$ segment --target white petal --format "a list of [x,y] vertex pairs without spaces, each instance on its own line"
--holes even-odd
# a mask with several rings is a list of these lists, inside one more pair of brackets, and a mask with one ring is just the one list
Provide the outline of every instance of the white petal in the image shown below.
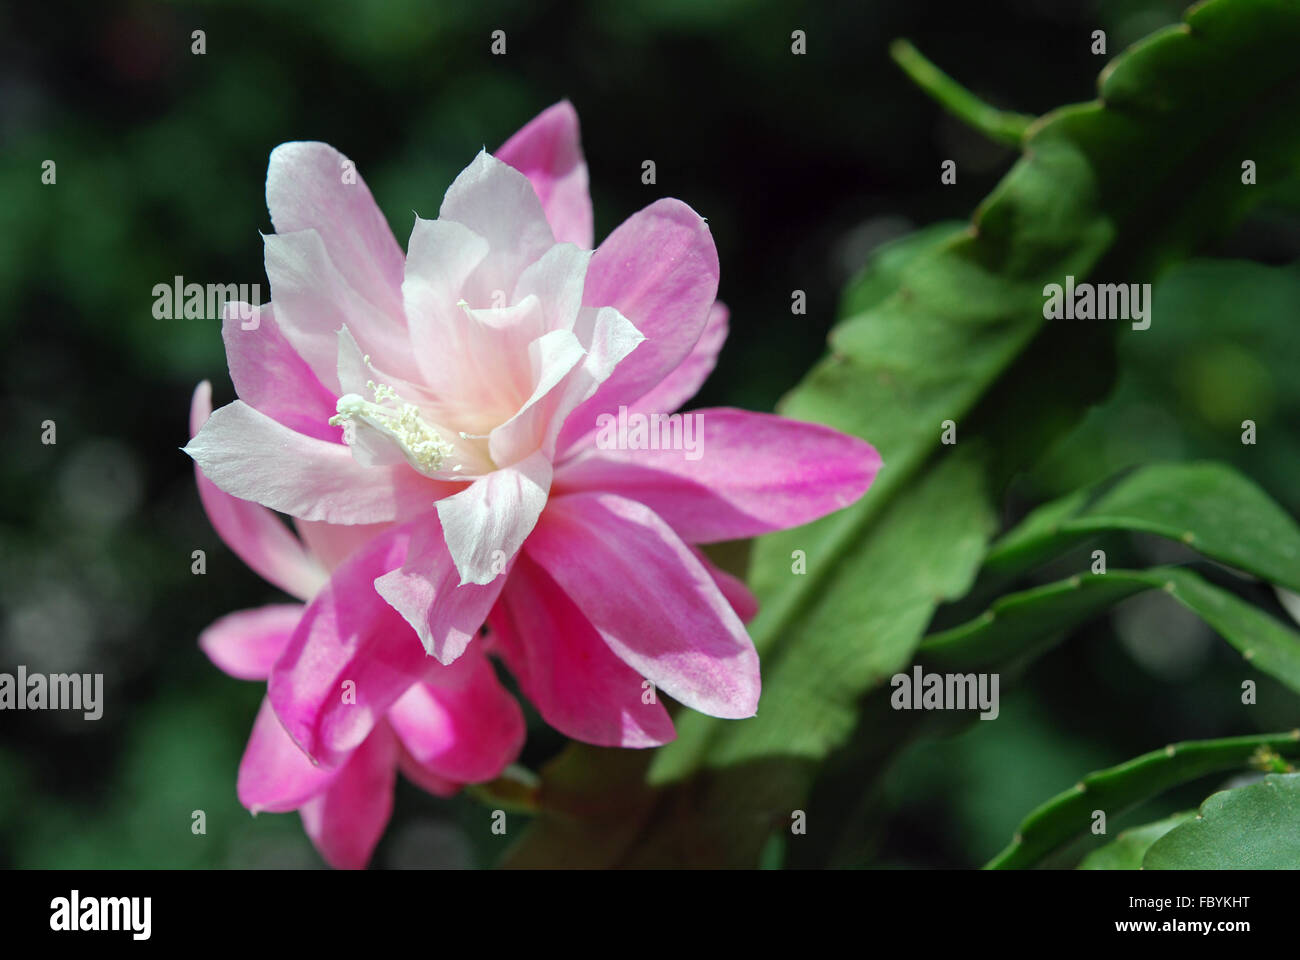
[[529,345],[528,355],[534,387],[529,398],[511,418],[490,432],[489,451],[495,463],[503,466],[515,463],[540,448],[550,429],[552,418],[564,392],[563,384],[585,359],[586,354],[576,336],[568,330],[555,330],[542,336]]
[[557,397],[542,445],[548,457],[554,458],[557,438],[568,416],[586,400],[595,394],[597,388],[609,378],[619,363],[646,339],[625,316],[613,307],[586,308],[581,311],[575,332],[586,347],[586,356],[582,365],[573,371]]
[[535,525],[547,501],[552,474],[550,461],[539,452],[516,464],[496,471],[475,481],[461,492],[438,501],[436,505],[448,548],[463,583],[487,584],[504,572],[506,563],[514,556]]
[[508,297],[526,267],[536,261],[556,243],[539,200],[528,179],[521,172],[481,151],[473,162],[459,175],[447,192],[440,210],[440,219],[461,223],[485,239],[491,251],[466,285],[465,298],[475,307],[490,306],[496,290]]

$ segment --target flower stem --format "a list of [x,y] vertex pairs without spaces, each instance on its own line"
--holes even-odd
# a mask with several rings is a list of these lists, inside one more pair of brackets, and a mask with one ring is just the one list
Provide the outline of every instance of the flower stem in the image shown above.
[[986,103],[964,88],[925,57],[906,39],[897,39],[890,45],[891,56],[916,84],[950,113],[994,141],[1015,146],[1019,145],[1026,130],[1035,118],[1028,115],[999,110]]

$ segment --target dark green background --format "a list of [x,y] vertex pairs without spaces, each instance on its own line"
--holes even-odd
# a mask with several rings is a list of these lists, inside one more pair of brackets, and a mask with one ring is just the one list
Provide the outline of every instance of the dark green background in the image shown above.
[[[104,672],[107,692],[101,721],[52,712],[0,714],[0,866],[319,866],[295,815],[250,818],[234,798],[235,771],[261,690],[218,673],[197,650],[196,635],[217,616],[278,597],[220,544],[202,514],[182,446],[192,386],[210,377],[218,404],[232,398],[216,321],[154,319],[151,288],[176,276],[203,283],[264,283],[258,232],[271,230],[262,195],[267,153],[282,140],[323,139],[353,157],[403,243],[416,213],[434,217],[446,186],[482,145],[491,150],[541,109],[566,96],[580,111],[600,237],[653,198],[676,195],[709,219],[722,261],[721,297],[732,306],[732,337],[700,401],[769,409],[821,353],[842,286],[875,245],[936,220],[965,217],[1014,159],[942,115],[891,64],[887,44],[901,35],[993,104],[1031,113],[1090,98],[1105,58],[1089,53],[1091,30],[1106,29],[1111,51],[1178,17],[1181,3],[1018,0],[966,4],[733,2],[444,3],[253,0],[196,4],[21,4],[0,11],[0,370],[4,386],[0,670]],[[1003,844],[1025,811],[1090,770],[1178,739],[1294,726],[1261,686],[1261,705],[1243,721],[1234,703],[1234,656],[1201,625],[1160,598],[1138,597],[1043,660],[1003,701],[1001,721],[909,751],[886,781],[888,818],[835,825],[844,837],[823,862],[961,866],[979,864]],[[1294,513],[1300,510],[1296,424],[1300,274],[1286,267],[1300,252],[1295,203],[1266,206],[1213,255],[1261,260],[1255,271],[1194,262],[1161,279],[1151,335],[1123,341],[1119,387],[1008,498],[1009,519],[1030,503],[1144,459],[1214,457],[1234,462]],[[491,864],[509,839],[490,835],[487,811],[465,797],[440,802],[402,783],[395,817],[375,859],[379,866]],[[535,768],[562,744],[533,717],[524,762]],[[1260,444],[1241,447],[1235,410],[1259,409]],[[1138,821],[1203,797],[1200,786],[1135,815]],[[1148,562],[1161,555],[1153,544],[1121,541],[1109,549]],[[190,574],[191,550],[208,550],[207,576]],[[813,803],[853,810],[854,798],[822,793]],[[939,186],[942,160],[957,160],[958,184]],[[808,315],[790,315],[792,290],[807,291]],[[507,55],[489,54],[492,30],[507,31]],[[789,52],[794,28],[808,32],[807,56]],[[41,161],[57,162],[57,184],[41,185]],[[191,30],[206,31],[206,55],[191,55]],[[57,421],[57,445],[39,443],[45,419]],[[207,835],[190,834],[194,809],[207,812]],[[656,161],[658,184],[640,183],[643,160]]]

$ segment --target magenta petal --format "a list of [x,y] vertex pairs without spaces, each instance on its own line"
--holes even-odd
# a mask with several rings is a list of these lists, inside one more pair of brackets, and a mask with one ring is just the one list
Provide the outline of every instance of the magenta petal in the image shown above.
[[[301,543],[275,514],[259,504],[235,497],[223,491],[204,475],[196,462],[195,474],[196,482],[205,511],[218,535],[242,561],[263,578],[292,595],[305,600],[314,594],[327,575],[319,563],[305,551]],[[193,396],[190,415],[190,435],[197,434],[211,416],[211,385],[205,381],[198,385]]]
[[231,379],[241,400],[296,432],[319,439],[342,443],[342,429],[327,422],[336,413],[336,397],[328,391],[279,330],[271,303],[258,306],[228,303],[224,311],[222,332]]
[[608,491],[648,505],[687,542],[700,543],[746,538],[775,530],[799,526],[853,503],[867,490],[881,465],[880,457],[868,443],[825,426],[728,408],[709,408],[680,415],[700,418],[702,440],[695,460],[687,459],[686,450],[593,449],[557,468],[555,487],[567,491]]
[[410,781],[431,794],[444,798],[454,796],[460,789],[462,784],[439,776],[423,766],[404,747],[400,749],[399,770]]
[[491,620],[493,643],[508,664],[525,694],[551,726],[574,739],[601,746],[638,748],[658,746],[675,738],[672,721],[657,695],[647,703],[643,677],[617,657],[554,581],[525,553],[520,556]]
[[[410,546],[401,566],[377,578],[373,586],[380,596],[394,607],[415,631],[426,651],[444,665],[459,659],[483,624],[505,581],[502,575],[485,585],[460,584],[460,575],[447,548],[437,516],[430,514],[414,522]],[[506,571],[504,559],[500,573]]]
[[539,198],[557,241],[573,243],[585,249],[591,249],[593,242],[593,213],[588,187],[588,171],[582,154],[577,113],[568,101],[562,101],[545,110],[516,133],[494,155],[527,176]]
[[718,567],[699,549],[692,547],[692,551],[709,573],[723,595],[742,621],[747,624],[756,616],[759,609],[759,601],[743,581]]
[[679,200],[662,199],[639,211],[617,228],[596,250],[589,265],[583,303],[591,307],[614,306],[646,339],[616,369],[595,394],[569,416],[557,449],[564,450],[591,430],[599,413],[615,411],[620,404],[631,404],[655,387],[689,355],[703,333],[717,291],[719,269],[716,249],[705,220]]
[[[729,310],[720,302],[715,302],[710,312],[706,327],[695,346],[681,363],[650,391],[628,406],[629,412],[644,413],[669,413],[675,411],[697,394],[715,367],[719,353],[728,335]],[[580,426],[575,419],[575,426],[567,435],[568,449],[563,451],[566,457],[575,455],[594,445],[597,432],[595,422],[589,424],[590,432],[578,440],[572,435]]]
[[318,232],[331,259],[351,287],[375,306],[394,316],[401,316],[400,288],[405,258],[388,224],[353,163],[328,144],[316,142],[288,142],[274,148],[269,159],[266,188],[267,205],[276,231],[281,234],[310,229]]
[[240,802],[254,814],[261,812],[284,812],[296,809],[326,788],[339,771],[317,766],[297,747],[281,725],[267,698],[263,700],[239,768],[237,790]]
[[287,644],[305,609],[302,604],[277,604],[232,613],[220,618],[203,631],[199,639],[200,647],[217,667],[232,677],[250,680],[265,680]]
[[408,754],[425,770],[449,782],[474,783],[494,779],[517,758],[525,737],[524,717],[518,704],[499,682],[481,644],[474,646],[453,665],[432,672],[424,683],[414,685],[392,707],[387,718]]
[[404,463],[390,467],[367,467],[357,462],[347,446],[303,436],[238,400],[214,412],[184,450],[194,459],[208,479],[231,496],[252,501],[298,518],[345,524],[385,523],[425,512],[444,487],[415,472]]
[[439,664],[427,656],[414,632],[401,617],[374,589],[374,578],[400,565],[406,554],[410,534],[402,527],[381,535],[339,567],[308,606],[285,651],[271,672],[268,687],[269,699],[293,740],[308,754],[324,764],[337,765],[348,752],[358,747],[397,698]]
[[302,805],[299,812],[306,832],[326,862],[338,869],[362,869],[367,865],[391,817],[398,759],[398,744],[387,724],[382,722],[352,754],[326,790]]
[[707,571],[691,551],[655,513],[641,504],[608,494],[577,494],[553,499],[525,548],[527,553],[549,573],[623,661],[675,699],[700,712],[724,718],[743,718],[755,714],[759,695],[759,666],[756,651],[743,625]]
[[629,409],[649,413],[675,411],[697,394],[716,366],[718,355],[728,335],[729,310],[720,302],[715,302],[709,314],[706,326],[699,339],[686,358],[658,384],[634,403],[629,405]]

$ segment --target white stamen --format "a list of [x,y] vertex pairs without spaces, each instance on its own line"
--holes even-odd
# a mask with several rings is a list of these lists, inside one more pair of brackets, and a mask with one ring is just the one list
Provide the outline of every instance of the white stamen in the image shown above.
[[347,432],[355,430],[355,421],[361,421],[384,433],[396,443],[412,466],[426,474],[433,474],[439,470],[444,462],[454,454],[455,450],[422,415],[414,404],[404,403],[391,386],[368,381],[367,386],[376,398],[371,402],[356,394],[346,394],[338,399],[337,414],[329,419],[330,425],[343,426]]

